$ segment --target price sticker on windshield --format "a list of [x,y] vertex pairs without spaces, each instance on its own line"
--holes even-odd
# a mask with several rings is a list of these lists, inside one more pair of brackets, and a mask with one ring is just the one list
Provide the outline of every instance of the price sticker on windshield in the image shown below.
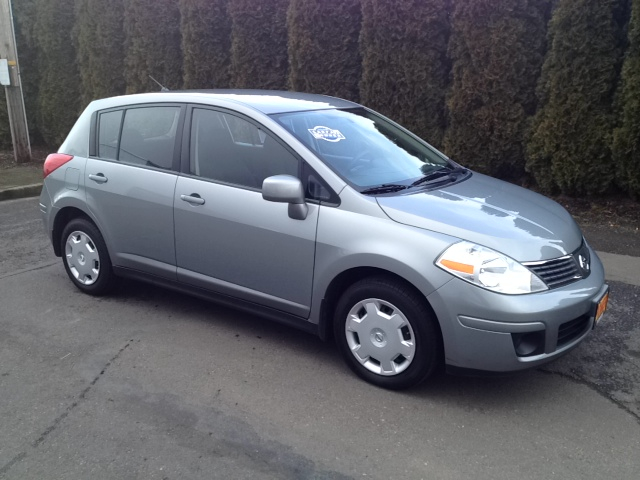
[[334,129],[324,126],[317,126],[312,129],[308,129],[315,139],[322,140],[335,143],[345,139],[345,136],[338,130]]

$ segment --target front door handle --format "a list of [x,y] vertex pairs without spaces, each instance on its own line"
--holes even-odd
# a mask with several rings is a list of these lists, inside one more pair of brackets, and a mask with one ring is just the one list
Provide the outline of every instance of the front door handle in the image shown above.
[[190,195],[182,195],[180,196],[181,200],[182,200],[189,203],[193,205],[203,205],[206,201],[197,194],[198,193],[194,193]]
[[90,179],[98,183],[105,183],[109,180],[101,173],[97,173],[99,174],[89,174],[89,179]]

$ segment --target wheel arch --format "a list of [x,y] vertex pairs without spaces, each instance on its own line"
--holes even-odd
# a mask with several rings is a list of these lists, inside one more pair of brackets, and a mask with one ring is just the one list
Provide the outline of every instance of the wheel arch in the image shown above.
[[97,227],[96,223],[86,212],[79,208],[72,206],[66,206],[59,210],[56,215],[54,220],[52,232],[52,242],[55,255],[59,257],[62,257],[61,242],[61,235],[66,225],[71,221],[77,218],[83,218],[89,221]]
[[333,339],[333,326],[335,309],[338,301],[342,293],[353,284],[365,278],[379,276],[388,278],[405,286],[419,296],[436,320],[436,324],[441,340],[440,344],[443,345],[442,331],[439,319],[427,298],[416,286],[403,277],[391,271],[378,267],[365,266],[361,267],[356,267],[345,270],[333,278],[326,290],[320,309],[318,332],[321,339],[327,341]]

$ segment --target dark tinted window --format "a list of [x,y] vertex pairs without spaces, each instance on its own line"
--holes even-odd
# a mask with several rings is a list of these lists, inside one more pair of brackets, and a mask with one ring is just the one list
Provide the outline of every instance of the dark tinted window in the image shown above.
[[270,135],[247,120],[236,116],[211,110],[194,109],[192,121],[190,157],[190,172],[198,176],[229,183],[261,189],[263,180],[270,176],[278,174],[287,174],[298,176],[298,160]]
[[122,115],[123,111],[114,111],[110,112],[102,113],[99,118],[98,151],[98,156],[102,158],[111,159],[117,159],[118,139],[120,130]]
[[126,110],[120,143],[120,149],[118,159],[123,162],[143,165],[166,169],[172,169],[175,140],[180,111],[180,107],[153,107],[133,108]]

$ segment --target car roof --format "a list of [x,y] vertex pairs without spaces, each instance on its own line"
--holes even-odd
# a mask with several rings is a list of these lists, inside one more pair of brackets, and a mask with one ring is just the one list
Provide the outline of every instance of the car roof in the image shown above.
[[212,90],[189,90],[136,94],[110,98],[97,101],[97,108],[106,108],[130,104],[154,102],[189,102],[208,103],[216,100],[241,104],[268,115],[279,113],[339,108],[351,108],[361,106],[357,103],[325,95],[285,91],[267,90],[219,89]]

